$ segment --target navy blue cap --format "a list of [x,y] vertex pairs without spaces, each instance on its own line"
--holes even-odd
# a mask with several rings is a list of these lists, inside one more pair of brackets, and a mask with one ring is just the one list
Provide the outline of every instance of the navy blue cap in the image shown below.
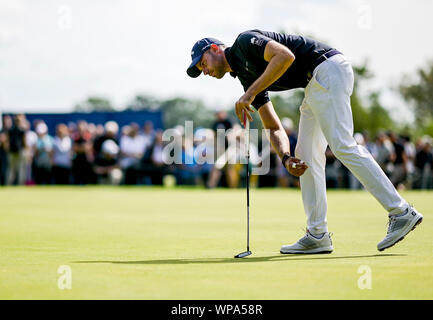
[[196,65],[200,60],[202,57],[203,53],[207,51],[210,47],[213,44],[220,45],[224,45],[222,42],[216,39],[212,38],[203,38],[195,43],[192,49],[191,53],[192,61],[191,65],[187,68],[187,73],[190,77],[194,78],[198,77],[201,73],[201,72],[196,66]]

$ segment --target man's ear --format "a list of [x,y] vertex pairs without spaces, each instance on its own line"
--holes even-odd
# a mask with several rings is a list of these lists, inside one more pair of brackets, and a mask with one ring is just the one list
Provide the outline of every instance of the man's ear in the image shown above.
[[215,44],[211,44],[211,49],[212,49],[214,53],[218,52],[220,48],[219,47],[219,46]]

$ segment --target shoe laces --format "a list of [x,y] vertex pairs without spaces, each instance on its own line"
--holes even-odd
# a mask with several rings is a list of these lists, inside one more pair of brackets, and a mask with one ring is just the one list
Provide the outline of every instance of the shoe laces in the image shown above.
[[387,223],[388,229],[387,228],[387,233],[388,235],[391,231],[392,232],[393,227],[396,221],[396,217],[392,216],[390,216],[388,221]]

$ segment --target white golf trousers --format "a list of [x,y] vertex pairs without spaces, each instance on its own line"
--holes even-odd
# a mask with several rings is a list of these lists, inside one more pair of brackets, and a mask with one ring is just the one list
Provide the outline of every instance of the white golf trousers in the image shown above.
[[316,234],[327,232],[327,207],[325,167],[326,163],[325,152],[328,144],[334,154],[358,179],[363,185],[381,204],[389,214],[397,214],[403,212],[408,206],[407,202],[401,197],[390,181],[365,147],[358,145],[353,137],[353,122],[350,99],[353,89],[354,77],[351,65],[342,54],[333,56],[319,65],[313,72],[313,76],[305,90],[305,97],[300,108],[301,114],[300,118],[298,140],[295,155],[306,162],[309,168],[300,178],[302,196],[304,207],[307,217],[307,228],[311,233]]

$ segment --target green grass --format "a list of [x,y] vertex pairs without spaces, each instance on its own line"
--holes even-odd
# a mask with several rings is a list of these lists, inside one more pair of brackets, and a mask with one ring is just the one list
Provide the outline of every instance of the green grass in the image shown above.
[[[244,259],[234,259],[233,255],[245,250],[246,224],[245,190],[206,190],[191,188],[167,189],[139,187],[13,187],[0,189],[0,299],[433,299],[433,192],[404,192],[404,197],[422,212],[425,218],[422,224],[394,247],[379,254],[375,246],[386,234],[387,214],[368,192],[328,191],[329,212],[328,217],[329,229],[333,233],[334,253],[327,255],[288,256],[279,254],[280,245],[296,241],[303,234],[306,222],[299,190],[268,189],[251,191],[251,247],[253,255]],[[72,271],[72,290],[60,290],[56,284],[60,276],[57,272],[60,265],[68,265]],[[358,289],[358,268],[362,265],[370,266],[372,273],[372,289]]]

